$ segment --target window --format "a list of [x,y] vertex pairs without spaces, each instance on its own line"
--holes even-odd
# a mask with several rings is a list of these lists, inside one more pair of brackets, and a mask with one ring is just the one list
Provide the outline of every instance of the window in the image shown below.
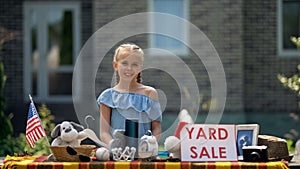
[[38,101],[46,101],[55,102],[72,101],[72,77],[73,69],[80,46],[80,4],[76,2],[59,2],[55,3],[39,2],[25,2],[24,5],[24,83],[24,96],[27,101],[29,93]]
[[[167,33],[173,35],[179,36],[179,38],[185,41],[188,41],[188,24],[184,22],[178,22],[178,20],[174,20],[167,18],[162,18],[156,17],[158,18],[150,18],[150,28],[151,32]],[[189,7],[188,0],[149,0],[149,12],[155,12],[164,13],[174,15],[184,19],[188,20],[188,11]],[[186,45],[180,41],[168,36],[161,35],[157,34],[152,34],[149,39],[150,41],[149,43],[151,48],[158,48],[162,49],[167,50],[175,54],[183,56],[188,54],[188,49]]]
[[280,56],[300,56],[300,49],[297,49],[296,45],[291,41],[291,37],[300,37],[300,1],[298,0],[278,0],[278,52]]

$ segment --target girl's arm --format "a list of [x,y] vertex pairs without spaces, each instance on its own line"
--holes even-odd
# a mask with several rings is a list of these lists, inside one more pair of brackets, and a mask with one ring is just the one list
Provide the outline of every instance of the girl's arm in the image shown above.
[[159,121],[152,121],[151,125],[152,129],[152,134],[156,137],[157,143],[159,141],[162,130],[161,129],[161,122]]
[[[161,122],[159,121],[152,121],[151,123],[152,133],[156,138],[157,141],[159,141],[162,130],[161,129]],[[157,91],[154,88],[150,88],[149,97],[153,99],[158,100],[158,95]]]
[[101,103],[100,104],[100,140],[107,144],[112,140],[112,137],[110,133],[110,120],[111,112],[111,108]]

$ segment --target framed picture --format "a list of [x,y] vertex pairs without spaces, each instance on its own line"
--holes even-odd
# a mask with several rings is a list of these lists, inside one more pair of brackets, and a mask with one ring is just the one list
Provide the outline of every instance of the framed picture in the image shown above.
[[259,125],[257,124],[240,124],[236,126],[237,133],[236,131],[237,140],[236,138],[237,144],[236,142],[237,148],[238,158],[241,159],[243,158],[243,154],[242,147],[245,146],[255,146],[257,145],[257,141],[259,129]]

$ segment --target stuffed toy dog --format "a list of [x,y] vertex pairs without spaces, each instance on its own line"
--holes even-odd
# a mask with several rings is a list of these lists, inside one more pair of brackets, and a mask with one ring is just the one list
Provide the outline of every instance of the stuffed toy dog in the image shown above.
[[90,139],[97,144],[104,147],[108,148],[108,145],[102,142],[96,135],[93,130],[89,129],[84,129],[84,127],[74,122],[71,122],[65,121],[60,124],[56,125],[54,129],[52,130],[51,135],[52,138],[55,138],[51,144],[51,146],[80,146],[82,140],[89,138]]
[[[89,129],[84,129],[84,127],[74,122],[65,121],[60,124],[57,124],[51,133],[51,137],[55,139],[51,142],[51,146],[66,146],[66,150],[69,155],[73,155],[78,156],[78,159],[83,162],[87,162],[90,161],[90,157],[80,154],[79,152],[79,155],[73,147],[76,147],[81,145],[81,141],[88,138],[90,139],[97,144],[106,148],[107,150],[108,146],[108,145],[99,140],[93,130]],[[55,158],[53,154],[51,154],[47,157],[49,161],[55,161]]]
[[71,122],[65,121],[60,124],[56,125],[54,129],[52,130],[51,135],[52,138],[55,138],[51,144],[51,146],[80,146],[81,141],[88,137],[87,136],[84,131],[83,133],[84,127],[74,122]]

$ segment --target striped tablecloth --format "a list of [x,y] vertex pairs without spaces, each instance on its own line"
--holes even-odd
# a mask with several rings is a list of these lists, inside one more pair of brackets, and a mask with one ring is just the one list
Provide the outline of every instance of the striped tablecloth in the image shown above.
[[287,163],[281,162],[254,163],[246,162],[186,162],[143,162],[139,161],[125,162],[113,162],[115,161],[101,162],[96,161],[90,162],[42,162],[46,157],[41,157],[34,159],[30,160],[14,161],[8,161],[3,164],[0,169],[6,169],[10,168],[15,169],[288,169]]

